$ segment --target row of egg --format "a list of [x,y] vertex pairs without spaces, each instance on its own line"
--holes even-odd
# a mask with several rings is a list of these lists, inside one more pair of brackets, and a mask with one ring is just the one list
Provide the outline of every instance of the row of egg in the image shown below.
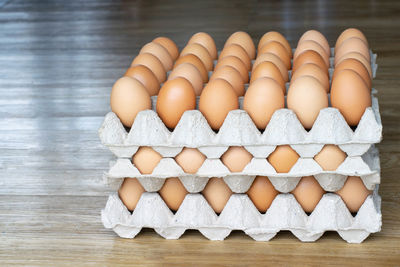
[[[314,210],[325,192],[316,179],[312,176],[307,176],[301,178],[295,189],[291,192],[294,196],[305,212],[310,213]],[[334,193],[340,196],[346,205],[350,212],[354,213],[358,211],[366,199],[372,192],[366,188],[360,177],[353,176],[349,176],[346,181],[343,187]],[[265,213],[268,209],[275,198],[279,193],[274,187],[268,178],[264,176],[257,176],[249,189],[246,193],[259,211]],[[217,214],[221,213],[233,192],[230,189],[221,178],[210,178],[204,189],[201,193],[205,198],[212,208]],[[158,192],[168,207],[174,211],[178,210],[188,192],[178,178],[168,178],[162,187]],[[133,211],[135,208],[142,194],[145,190],[136,178],[125,178],[118,192],[120,198],[129,211]]]

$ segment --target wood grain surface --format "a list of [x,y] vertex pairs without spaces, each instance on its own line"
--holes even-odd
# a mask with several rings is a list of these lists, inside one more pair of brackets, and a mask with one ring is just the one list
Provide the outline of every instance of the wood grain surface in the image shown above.
[[[258,1],[126,1],[88,0],[84,1],[0,0],[0,233],[0,266],[39,265],[56,266],[71,265],[118,266],[135,264],[149,266],[158,264],[184,266],[207,264],[219,266],[291,265],[316,266],[330,265],[351,266],[400,266],[400,187],[399,174],[400,147],[399,143],[400,95],[399,81],[400,51],[400,1],[270,1],[265,3]],[[248,31],[256,42],[268,30],[278,30],[286,36],[294,48],[303,31],[314,28],[324,33],[332,46],[340,32],[347,27],[358,27],[364,31],[374,52],[378,53],[379,70],[373,86],[377,89],[384,128],[384,141],[379,145],[382,168],[382,181],[380,192],[382,196],[383,224],[382,232],[372,235],[362,245],[347,244],[336,233],[330,232],[314,243],[302,243],[289,232],[281,232],[271,242],[256,242],[241,232],[234,232],[224,241],[209,241],[196,231],[189,231],[179,240],[164,240],[152,230],[145,230],[133,240],[119,238],[112,231],[104,229],[100,220],[100,212],[105,204],[110,190],[101,183],[102,173],[107,170],[112,154],[100,144],[97,132],[105,114],[109,111],[109,95],[113,82],[122,75],[141,46],[160,34],[174,39],[181,48],[192,34],[198,31],[207,31],[214,37],[219,49],[230,34],[237,30]]]

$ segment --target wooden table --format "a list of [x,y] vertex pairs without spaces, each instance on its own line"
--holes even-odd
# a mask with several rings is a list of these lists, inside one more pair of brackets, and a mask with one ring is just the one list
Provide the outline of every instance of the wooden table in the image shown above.
[[[0,236],[0,265],[46,265],[51,266],[74,265],[127,265],[133,263],[153,266],[161,262],[177,265],[213,264],[238,266],[260,264],[279,265],[283,263],[319,266],[323,264],[400,266],[400,183],[398,179],[400,151],[399,141],[400,97],[399,79],[400,51],[400,1],[306,1],[275,1],[269,4],[256,1],[228,1],[215,3],[211,0],[194,3],[190,1],[136,1],[48,1],[0,0]],[[112,231],[104,229],[100,220],[100,211],[105,205],[110,190],[102,184],[102,173],[107,170],[112,154],[100,144],[97,132],[105,114],[109,111],[109,95],[113,82],[122,75],[141,46],[158,35],[165,35],[172,38],[182,47],[191,35],[198,31],[207,31],[214,37],[219,48],[233,31],[242,30],[249,32],[256,42],[264,32],[276,29],[286,36],[294,48],[303,31],[314,28],[324,33],[332,46],[341,31],[350,26],[358,27],[365,32],[373,49],[378,55],[379,70],[373,86],[379,90],[379,98],[384,130],[384,140],[380,145],[382,172],[381,188],[383,216],[382,232],[375,234],[359,245],[347,244],[335,233],[327,233],[315,243],[301,243],[289,232],[281,232],[270,243],[256,242],[241,232],[234,232],[223,242],[210,242],[196,231],[189,231],[178,241],[163,240],[151,230],[145,230],[134,240],[118,238]]]

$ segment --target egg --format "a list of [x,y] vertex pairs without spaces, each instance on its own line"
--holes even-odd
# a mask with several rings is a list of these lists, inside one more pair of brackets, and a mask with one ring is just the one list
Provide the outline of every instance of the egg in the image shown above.
[[330,54],[330,47],[328,42],[324,35],[319,32],[315,30],[309,30],[303,34],[299,40],[298,45],[299,46],[301,42],[308,40],[311,40],[316,42],[321,45],[324,49],[329,58]]
[[286,38],[281,34],[278,32],[274,31],[270,31],[270,32],[265,33],[260,40],[258,46],[258,51],[262,47],[269,42],[274,41],[281,43],[285,48],[290,58],[292,58],[292,50],[290,45]]
[[368,46],[369,45],[359,38],[353,37],[344,41],[335,51],[335,61],[341,59],[342,56],[346,54],[352,52],[357,52],[361,54],[370,62],[370,54]]
[[272,203],[275,198],[279,193],[274,187],[268,178],[269,177],[263,176],[257,176],[253,182],[251,186],[247,192],[247,194],[255,206],[261,213],[265,213],[268,209]]
[[314,160],[321,166],[324,171],[334,171],[343,163],[347,156],[348,155],[344,152],[336,145],[326,144],[322,149],[316,156],[315,154]]
[[371,91],[372,86],[372,83],[371,78],[368,71],[365,67],[359,60],[353,58],[349,58],[342,61],[338,64],[336,66],[332,77],[332,81],[334,79],[337,73],[344,69],[349,69],[354,71],[358,73]]
[[244,48],[237,44],[231,44],[229,45],[224,47],[219,56],[219,60],[220,60],[228,56],[235,56],[239,58],[245,65],[247,70],[250,70],[251,68],[251,60]]
[[188,43],[189,44],[196,43],[200,44],[205,47],[211,56],[213,60],[216,60],[218,55],[217,53],[217,49],[213,38],[208,34],[203,32],[201,32],[194,34],[190,39]]
[[140,111],[144,110],[151,109],[151,99],[149,94],[145,87],[137,80],[133,78],[129,77],[122,77],[115,82],[112,89],[110,99],[110,103],[111,109],[118,117],[123,125],[130,128],[134,121],[136,116]]
[[171,210],[176,211],[177,211],[188,193],[188,192],[181,182],[178,178],[174,177],[175,178],[170,178],[166,179],[162,187],[158,192],[166,204]]
[[168,52],[173,60],[174,61],[178,58],[179,54],[179,50],[176,44],[170,39],[166,37],[157,37],[151,42],[157,43],[163,46]]
[[202,192],[202,194],[209,204],[213,210],[217,213],[221,213],[232,194],[232,193],[231,189],[227,186],[222,178],[210,178],[207,184]]
[[295,150],[294,150],[288,145],[280,145],[275,148],[275,150],[268,156],[267,161],[270,163],[277,173],[288,173],[295,164],[299,158],[300,157]]
[[296,49],[294,55],[294,60],[303,52],[308,51],[306,50],[311,50],[316,52],[321,56],[325,63],[327,68],[329,68],[330,64],[329,57],[328,55],[322,46],[316,42],[311,40],[307,40],[302,42],[301,42],[297,48]]
[[293,83],[297,78],[308,75],[313,77],[319,81],[322,85],[326,92],[328,93],[330,89],[330,85],[329,78],[328,74],[315,64],[311,63],[307,63],[302,65],[295,71],[291,78],[291,83]]
[[225,47],[232,44],[237,44],[244,48],[244,49],[247,53],[250,59],[254,59],[256,51],[255,50],[255,46],[252,39],[248,33],[241,31],[239,31],[234,33],[226,40]]
[[350,126],[357,126],[361,118],[364,113],[366,108],[371,106],[371,100],[370,89],[366,85],[364,81],[359,74],[352,70],[345,69],[339,72],[335,75],[335,79],[333,79],[331,89],[331,103],[332,107],[339,109],[346,121]]
[[159,83],[165,82],[166,78],[166,72],[163,65],[159,59],[155,56],[149,53],[143,53],[141,54],[140,54],[136,57],[135,58],[132,63],[131,66],[132,67],[139,65],[143,65],[145,66],[153,72],[157,78]]
[[249,72],[244,63],[238,57],[234,56],[228,56],[218,60],[217,64],[214,69],[214,71],[216,71],[220,68],[224,66],[230,66],[236,69],[240,74],[244,83],[248,83],[249,79]]
[[203,80],[201,76],[201,74],[195,66],[189,63],[182,63],[173,69],[171,73],[169,75],[168,80],[171,80],[176,78],[177,77],[182,77],[188,80],[191,84],[195,92],[196,96],[201,94],[201,92],[203,88]]
[[316,79],[311,76],[303,76],[298,78],[292,83],[290,85],[287,96],[287,107],[295,112],[299,120],[306,130],[311,129],[321,109],[328,107],[328,97],[326,91],[320,82]]
[[208,123],[213,130],[219,130],[229,112],[239,108],[239,104],[237,95],[235,91],[231,85],[226,81],[222,79],[216,79],[209,82],[204,88],[200,97],[199,104],[199,109],[200,111],[206,119]]
[[368,45],[368,42],[365,36],[360,30],[353,28],[349,28],[347,29],[341,33],[336,42],[335,49],[335,50],[346,40],[353,37],[356,37],[362,40]]
[[346,205],[350,212],[358,212],[362,205],[370,194],[372,194],[372,191],[367,189],[360,177],[353,176],[349,176],[346,181],[344,185],[340,190],[336,192],[342,199]]
[[132,162],[136,168],[140,171],[141,174],[151,174],[156,166],[158,165],[162,158],[160,154],[150,147],[149,147],[144,146],[139,148],[132,158]]
[[245,94],[243,102],[243,108],[249,115],[255,124],[257,128],[261,130],[265,129],[271,118],[274,112],[279,109],[284,108],[285,101],[283,92],[281,87],[276,81],[272,79],[267,77],[262,77],[251,83]]
[[124,75],[135,79],[142,83],[147,90],[151,97],[152,96],[157,95],[160,88],[160,85],[157,79],[157,78],[152,71],[145,66],[141,65],[136,65],[138,66],[128,68],[128,69]]
[[188,110],[193,110],[196,106],[196,97],[194,89],[190,82],[186,79],[181,77],[177,77],[164,83],[159,92],[157,99],[156,109],[159,116],[166,126],[171,129],[175,128],[184,112]]
[[200,73],[204,83],[208,82],[209,77],[208,76],[208,72],[203,63],[196,55],[191,54],[187,54],[187,55],[179,57],[176,61],[174,67],[175,68],[179,65],[185,63],[189,63],[193,65],[197,68]]
[[284,94],[286,93],[286,88],[284,79],[282,77],[281,73],[277,67],[271,62],[267,61],[261,63],[255,68],[251,74],[250,80],[250,84],[251,84],[258,79],[262,77],[266,77],[271,78],[276,81],[279,85],[281,89]]
[[195,174],[198,170],[203,164],[206,159],[205,155],[201,153],[198,149],[194,148],[192,148],[184,147],[183,149],[175,158],[176,163],[182,168],[185,173]]
[[211,71],[213,68],[213,60],[211,56],[205,47],[200,44],[196,43],[191,43],[193,44],[188,44],[182,51],[180,56],[184,56],[188,54],[192,54],[195,55],[201,60],[205,67],[207,71]]
[[135,209],[138,202],[141,196],[145,191],[143,187],[136,178],[125,178],[123,182],[118,191],[118,193],[119,197],[129,211],[133,211]]
[[285,65],[286,69],[290,69],[291,67],[291,59],[287,51],[284,46],[280,43],[275,41],[272,41],[267,43],[258,50],[258,54],[272,53],[279,57]]
[[232,146],[221,156],[221,160],[224,165],[231,171],[229,172],[241,172],[253,158],[252,154],[247,151],[244,147],[240,146]]
[[335,61],[335,66],[339,65],[341,62],[347,59],[351,58],[356,59],[362,63],[367,70],[371,78],[372,78],[372,70],[370,62],[361,54],[357,52],[352,52],[347,54],[346,54],[341,58],[339,60]]
[[313,211],[321,199],[325,192],[316,179],[312,176],[308,176],[306,177],[302,177],[295,189],[291,192],[305,212],[310,213]]
[[306,50],[297,57],[293,62],[293,67],[292,71],[295,72],[300,66],[308,63],[312,63],[316,65],[321,68],[324,72],[328,74],[328,68],[325,63],[321,56],[316,52],[312,50]]
[[288,71],[286,68],[285,64],[283,62],[279,57],[274,54],[270,53],[265,53],[263,54],[258,54],[258,55],[254,63],[253,64],[253,70],[261,63],[266,61],[269,62],[273,63],[279,70],[281,73],[282,77],[286,83],[289,79]]
[[172,69],[173,64],[173,60],[167,49],[166,49],[161,45],[157,43],[151,42],[143,46],[139,53],[139,54],[143,53],[147,53],[152,54],[158,58],[161,62],[162,63],[165,70],[166,71],[168,71]]
[[242,78],[239,72],[234,68],[230,66],[223,66],[214,71],[210,79],[211,81],[218,78],[223,79],[230,83],[230,84],[235,91],[238,96],[243,96],[245,92],[243,79]]

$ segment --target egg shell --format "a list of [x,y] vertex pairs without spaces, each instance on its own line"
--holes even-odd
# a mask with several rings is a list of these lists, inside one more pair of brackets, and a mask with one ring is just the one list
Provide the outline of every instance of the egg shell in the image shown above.
[[216,67],[215,65],[214,71],[215,71],[219,70],[217,69],[224,66],[230,66],[236,69],[240,74],[244,83],[248,83],[249,79],[249,72],[244,63],[238,57],[234,56],[227,56],[219,60],[218,61]]
[[164,123],[167,127],[173,129],[178,123],[183,113],[187,110],[191,110],[195,109],[196,105],[196,97],[194,89],[190,82],[184,78],[178,77],[172,80],[168,80],[161,88],[158,95],[156,109],[159,116]]
[[317,79],[322,85],[326,91],[328,93],[330,89],[330,85],[329,78],[328,74],[315,64],[311,63],[307,63],[302,65],[295,71],[291,78],[291,83],[295,81],[297,78],[308,75],[313,77]]
[[196,96],[200,95],[203,88],[203,80],[201,76],[201,74],[195,66],[189,63],[182,63],[175,67],[169,75],[168,80],[171,80],[176,78],[177,77],[182,77],[188,80],[191,84],[195,92]]
[[327,55],[330,56],[330,47],[328,42],[324,35],[318,31],[314,30],[309,30],[303,34],[299,40],[298,45],[298,47],[301,43],[302,42],[307,40],[311,40],[316,42],[322,46],[326,52]]
[[210,79],[211,81],[215,79],[220,78],[225,80],[230,83],[232,87],[235,91],[238,96],[243,96],[245,92],[244,83],[242,78],[239,72],[234,68],[230,66],[223,66],[214,71]]
[[237,44],[244,48],[244,49],[248,55],[251,60],[255,58],[256,51],[254,43],[251,37],[248,33],[241,31],[239,31],[234,33],[226,40],[225,47],[231,44]]
[[281,43],[285,48],[290,58],[292,58],[292,50],[290,45],[286,38],[281,34],[278,32],[274,31],[270,31],[270,32],[265,33],[261,38],[258,44],[258,51],[262,47],[269,42],[274,41]]
[[129,211],[133,211],[135,209],[138,202],[141,196],[145,191],[143,187],[138,181],[137,179],[133,178],[125,178],[124,181],[118,191],[118,193],[119,197]]
[[210,178],[202,193],[204,197],[212,208],[216,213],[221,213],[232,194],[232,192],[228,186],[227,186],[222,178]]
[[371,98],[370,91],[367,87],[364,81],[359,74],[352,70],[345,69],[337,73],[334,80],[332,81],[331,92],[331,101],[332,107],[338,108],[346,121],[350,126],[357,126],[361,118],[364,113],[366,108],[371,106]]
[[157,95],[160,88],[160,85],[157,79],[157,78],[152,71],[145,66],[141,65],[136,65],[138,66],[128,68],[128,69],[124,75],[135,79],[142,83],[147,90],[151,97],[152,96]]
[[214,39],[207,33],[203,32],[199,32],[195,34],[189,39],[188,44],[196,43],[200,44],[206,48],[213,60],[216,60],[218,55],[216,45]]
[[277,82],[281,88],[282,91],[285,95],[286,91],[285,82],[283,78],[282,77],[281,73],[277,67],[271,62],[267,61],[260,63],[253,71],[250,78],[250,84],[260,78],[265,77],[271,78]]
[[173,178],[169,178],[165,180],[164,184],[160,190],[158,192],[166,204],[171,210],[176,211],[178,210],[184,199],[188,193],[188,192],[182,184],[180,180],[178,178],[174,177]]
[[231,110],[235,110],[239,108],[239,103],[237,95],[235,91],[231,85],[226,81],[222,79],[216,79],[209,82],[204,88],[200,97],[199,104],[199,110],[203,115],[206,119],[208,123],[213,130],[219,130],[223,123],[226,117]]
[[149,94],[145,87],[137,80],[133,78],[129,77],[122,77],[115,82],[112,89],[110,99],[110,103],[111,109],[118,117],[123,125],[127,127],[131,127],[134,121],[137,114],[142,110],[151,109],[151,99]]
[[221,159],[222,163],[232,172],[241,172],[251,160],[253,158],[252,154],[247,151],[244,147],[240,146],[232,146],[222,155]]
[[347,156],[348,155],[344,152],[336,145],[326,144],[322,149],[316,156],[315,154],[314,160],[321,166],[323,170],[328,171],[334,171],[343,163]]
[[139,54],[144,53],[148,53],[152,54],[158,58],[161,62],[162,63],[165,70],[166,71],[168,71],[172,69],[173,64],[173,60],[167,49],[165,48],[160,44],[154,42],[150,42],[143,46],[139,53]]
[[136,56],[131,65],[131,67],[133,67],[139,65],[144,65],[154,73],[160,83],[164,82],[166,79],[166,72],[162,63],[157,57],[152,54],[148,53],[142,53],[137,56]]
[[306,177],[302,177],[295,189],[291,192],[294,196],[305,212],[311,213],[315,208],[321,199],[325,192],[313,176],[308,176]]
[[267,158],[268,162],[272,165],[277,173],[288,173],[298,160],[300,156],[297,153],[297,152],[288,145],[280,145],[275,148],[275,149]]
[[325,72],[328,73],[328,68],[326,64],[320,55],[316,52],[312,50],[307,50],[303,52],[293,61],[293,67],[292,71],[295,72],[300,66],[304,64],[311,63],[315,64],[319,67]]
[[372,192],[366,188],[363,182],[360,178],[360,177],[353,176],[348,176],[344,185],[340,190],[336,192],[342,199],[346,205],[350,212],[356,212],[358,211],[365,200]]
[[360,75],[366,84],[366,85],[371,91],[372,87],[372,83],[370,75],[368,71],[365,67],[359,60],[351,58],[349,58],[340,62],[335,68],[332,78],[332,80],[335,78],[336,74],[340,72],[341,70],[348,69],[352,70],[356,72]]
[[197,68],[200,73],[204,83],[208,82],[209,77],[208,76],[208,72],[204,65],[204,64],[196,55],[192,54],[187,54],[187,55],[179,57],[176,61],[174,67],[175,68],[179,65],[185,63],[189,63],[193,65]]
[[335,45],[335,50],[346,40],[350,38],[354,37],[358,38],[362,40],[368,45],[368,42],[365,36],[359,29],[353,28],[348,28],[341,33],[338,38]]
[[361,54],[357,52],[351,52],[344,55],[339,59],[337,61],[335,57],[335,67],[341,63],[343,61],[350,58],[356,59],[362,63],[367,70],[369,74],[371,79],[372,79],[372,70],[370,62]]
[[330,65],[329,56],[321,45],[314,41],[310,40],[306,40],[302,42],[301,42],[297,48],[296,49],[294,55],[294,60],[303,52],[309,50],[315,51],[316,52],[321,56],[325,63],[327,68],[329,68]]
[[184,56],[188,54],[192,54],[195,55],[201,60],[205,67],[207,71],[211,71],[213,68],[213,60],[211,56],[205,47],[200,44],[196,43],[191,43],[193,44],[188,44],[181,52],[180,56]]
[[194,148],[192,148],[184,147],[183,149],[175,158],[176,163],[182,168],[185,173],[195,174],[198,170],[203,164],[206,158],[204,154],[201,153],[198,149]]
[[150,147],[140,147],[137,152],[133,155],[132,160],[132,162],[136,168],[140,171],[141,174],[151,174],[156,166],[158,165],[162,158],[160,154]]
[[174,61],[178,58],[179,54],[179,50],[175,42],[170,39],[166,37],[157,37],[151,42],[157,43],[163,46],[168,52],[173,60]]
[[258,54],[256,59],[254,63],[253,64],[253,70],[261,63],[266,61],[268,62],[272,62],[279,70],[280,71],[285,82],[288,82],[289,78],[288,71],[285,65],[281,59],[277,56],[275,54],[269,53],[265,53],[263,54]]
[[258,54],[272,53],[279,57],[285,65],[286,69],[288,69],[288,71],[291,67],[291,58],[285,48],[281,43],[274,41],[272,41],[267,43],[258,50]]
[[247,70],[250,70],[251,68],[251,60],[249,56],[245,50],[244,49],[244,48],[237,44],[231,44],[224,47],[219,56],[219,60],[220,60],[228,56],[235,56],[239,58],[245,65]]
[[337,58],[338,60],[342,58],[345,54],[352,52],[357,52],[361,54],[370,62],[370,54],[368,46],[369,45],[359,38],[353,37],[344,41],[335,51],[335,59]]
[[263,176],[257,176],[253,182],[251,186],[247,192],[247,194],[255,206],[260,212],[265,213],[271,205],[272,202],[279,193],[274,187],[268,178],[269,177]]

